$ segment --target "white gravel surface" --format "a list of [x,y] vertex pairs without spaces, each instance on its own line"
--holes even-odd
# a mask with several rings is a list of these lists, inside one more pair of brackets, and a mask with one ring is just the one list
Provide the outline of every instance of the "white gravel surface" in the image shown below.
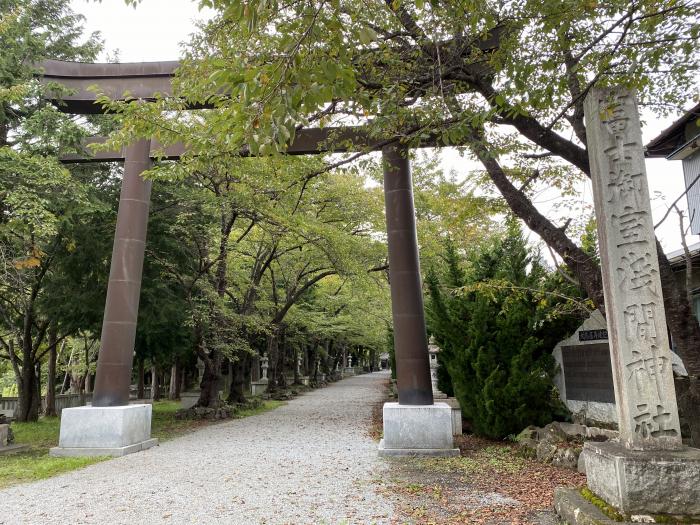
[[368,435],[372,404],[382,399],[382,383],[388,377],[383,372],[350,378],[306,394],[271,412],[206,428],[167,442],[153,449],[93,465],[84,469],[45,480],[0,491],[0,524],[294,524],[388,524],[392,514],[392,503],[379,494],[375,482],[386,466],[377,456],[377,444]]

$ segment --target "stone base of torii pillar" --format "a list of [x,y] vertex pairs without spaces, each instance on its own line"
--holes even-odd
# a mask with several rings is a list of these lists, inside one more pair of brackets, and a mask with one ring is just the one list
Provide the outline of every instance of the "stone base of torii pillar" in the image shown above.
[[88,406],[62,409],[61,418],[59,446],[50,449],[50,456],[59,457],[82,456],[121,456],[150,448],[158,444],[158,440],[151,437],[152,406],[148,404],[107,407],[96,407]]
[[452,416],[452,408],[444,402],[437,402],[431,405],[400,405],[396,403],[385,403],[383,409],[383,423],[384,435],[379,445],[379,456],[411,456],[415,455],[448,457],[460,455],[459,449],[454,447],[454,442]]

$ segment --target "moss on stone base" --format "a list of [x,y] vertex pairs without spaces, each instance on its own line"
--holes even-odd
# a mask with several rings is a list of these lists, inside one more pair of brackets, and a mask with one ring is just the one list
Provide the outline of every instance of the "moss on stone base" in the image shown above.
[[583,487],[580,491],[582,497],[597,507],[609,518],[615,521],[621,522],[625,522],[625,517],[617,511],[617,510],[602,499],[597,496],[591,491],[587,487]]
[[[581,496],[599,509],[610,519],[619,522],[629,522],[630,520],[622,514],[615,508],[602,499],[597,496],[587,487],[583,487],[580,491]],[[678,516],[664,515],[651,515],[655,523],[676,524],[676,525],[687,524],[696,524],[700,523],[699,517]]]

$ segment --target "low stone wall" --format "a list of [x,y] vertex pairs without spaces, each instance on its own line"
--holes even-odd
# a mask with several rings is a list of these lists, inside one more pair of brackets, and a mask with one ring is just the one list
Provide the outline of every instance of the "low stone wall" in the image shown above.
[[[84,395],[80,394],[58,394],[55,398],[55,402],[56,410],[59,415],[64,408],[70,408],[82,406],[92,401],[92,394],[88,394]],[[0,397],[0,413],[8,417],[14,417],[14,412],[19,406],[19,397]],[[45,397],[42,397],[42,410],[46,410],[46,401]]]

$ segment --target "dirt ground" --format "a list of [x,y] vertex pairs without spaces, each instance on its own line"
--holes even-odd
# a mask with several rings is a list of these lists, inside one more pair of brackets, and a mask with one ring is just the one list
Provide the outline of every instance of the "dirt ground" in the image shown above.
[[[394,501],[396,514],[395,523],[403,525],[461,525],[466,524],[489,525],[555,525],[557,521],[553,508],[553,490],[559,486],[584,486],[586,477],[574,471],[543,464],[527,457],[517,445],[509,442],[493,441],[465,434],[457,440],[462,455],[452,458],[389,458],[389,471],[381,482],[379,490]],[[375,417],[381,425],[381,412],[375,411]]]

